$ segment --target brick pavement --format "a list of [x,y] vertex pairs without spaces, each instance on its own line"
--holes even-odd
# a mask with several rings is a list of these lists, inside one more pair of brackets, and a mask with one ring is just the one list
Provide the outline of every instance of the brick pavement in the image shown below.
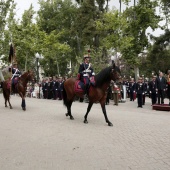
[[152,110],[150,99],[146,98],[146,105],[142,108],[137,108],[137,101],[131,102],[128,99],[126,103],[119,103],[119,106],[114,106],[112,102],[106,106],[109,119],[113,124],[113,127],[108,127],[104,119],[101,108],[99,104],[94,104],[88,118],[88,124],[83,124],[83,118],[87,107],[87,103],[74,102],[72,108],[73,115],[76,120],[70,120],[65,116],[66,110],[61,101],[57,101],[42,99],[26,98],[27,111],[22,111],[20,107],[21,99],[16,96],[11,96],[11,102],[14,109],[4,108],[4,99],[0,93],[0,170],[170,170],[170,112]]

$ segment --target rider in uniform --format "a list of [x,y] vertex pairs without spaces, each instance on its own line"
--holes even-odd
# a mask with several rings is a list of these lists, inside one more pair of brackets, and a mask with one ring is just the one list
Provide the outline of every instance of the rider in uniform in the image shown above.
[[15,85],[18,80],[18,77],[22,76],[21,75],[20,69],[19,71],[16,61],[15,63],[14,61],[12,68],[12,79],[11,77],[12,81],[12,91],[15,92]]
[[78,76],[80,80],[84,83],[85,87],[85,94],[88,95],[88,93],[90,82],[90,76],[91,78],[94,74],[95,76],[95,74],[92,67],[91,68],[91,63],[89,63],[90,59],[90,56],[88,55],[84,55],[84,62],[80,64],[79,70],[78,73],[79,73]]

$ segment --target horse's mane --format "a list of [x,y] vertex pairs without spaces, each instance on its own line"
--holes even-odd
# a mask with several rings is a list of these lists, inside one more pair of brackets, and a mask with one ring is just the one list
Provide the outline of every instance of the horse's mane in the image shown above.
[[[113,66],[108,66],[110,67],[105,68],[98,73],[95,77],[95,82],[97,87],[98,86],[99,87],[103,85],[103,83],[111,81],[110,74],[113,68]],[[115,65],[115,70],[120,73],[120,71],[118,67],[116,66]]]

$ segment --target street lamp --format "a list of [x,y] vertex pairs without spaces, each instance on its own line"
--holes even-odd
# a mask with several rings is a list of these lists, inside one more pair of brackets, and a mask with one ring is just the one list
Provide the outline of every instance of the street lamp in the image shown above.
[[37,76],[37,83],[39,83],[39,69],[40,63],[39,65],[39,60],[41,57],[42,56],[38,53],[35,54],[36,59],[36,63],[37,69],[36,68]]

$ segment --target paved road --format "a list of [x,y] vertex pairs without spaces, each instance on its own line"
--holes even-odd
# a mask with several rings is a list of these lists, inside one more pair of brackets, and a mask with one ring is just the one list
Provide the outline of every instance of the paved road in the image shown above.
[[10,98],[13,106],[12,110],[4,107],[4,100],[2,94],[0,94],[0,170],[170,170],[170,112],[156,111],[152,110],[149,97],[146,101],[144,108],[137,108],[137,103],[128,101],[125,103],[120,103],[119,106],[115,106],[111,103],[107,106],[108,117],[114,126],[110,127],[106,124],[99,104],[94,104],[88,118],[89,124],[83,124],[83,118],[88,104],[84,103],[74,102],[72,108],[75,120],[70,120],[65,116],[66,110],[61,101],[57,101],[42,99],[28,98],[26,99],[27,109],[25,112],[20,109],[21,99],[15,95]]

